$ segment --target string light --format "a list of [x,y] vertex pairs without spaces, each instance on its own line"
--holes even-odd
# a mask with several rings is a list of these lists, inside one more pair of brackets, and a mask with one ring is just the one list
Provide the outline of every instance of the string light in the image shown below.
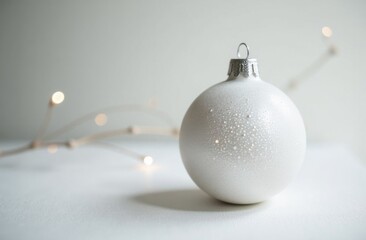
[[56,105],[60,104],[64,101],[65,97],[64,93],[60,91],[56,91],[58,92],[53,93],[51,99],[52,104]]
[[324,26],[322,29],[322,33],[325,37],[330,38],[332,36],[333,32],[331,28],[327,26]]
[[[36,138],[26,145],[12,149],[0,151],[0,157],[4,157],[28,151],[34,149],[46,147],[49,153],[56,153],[60,147],[73,148],[92,143],[100,143],[101,140],[113,137],[127,135],[139,135],[143,134],[179,137],[179,128],[175,128],[172,120],[167,114],[156,109],[157,103],[155,98],[150,99],[147,106],[131,105],[126,105],[111,107],[87,114],[78,118],[53,132],[46,134],[47,128],[50,122],[53,106],[60,104],[64,101],[65,97],[64,92],[58,91],[53,93],[43,122]],[[80,125],[85,122],[94,118],[94,121],[97,126],[103,126],[107,123],[108,118],[105,112],[124,111],[137,111],[157,116],[173,127],[166,128],[134,126],[125,128],[102,132],[95,134],[88,135],[75,139],[68,140],[55,143],[50,141],[44,141],[43,139],[53,139]],[[304,69],[297,77],[290,80],[286,89],[288,91],[296,87],[304,80],[317,70],[337,52],[337,48],[327,41],[329,45],[327,51],[312,63],[309,67]],[[128,149],[119,147],[119,151],[125,154],[140,160],[144,165],[149,166],[153,164],[154,160],[151,156],[143,156]],[[323,26],[322,33],[324,37],[329,38],[333,35],[331,27]],[[215,140],[215,143],[219,143],[219,140]]]
[[98,114],[97,114],[94,120],[96,125],[99,126],[104,126],[107,122],[108,119],[106,114],[102,113]]
[[152,165],[154,161],[154,159],[150,156],[145,156],[143,159],[143,163],[148,166]]

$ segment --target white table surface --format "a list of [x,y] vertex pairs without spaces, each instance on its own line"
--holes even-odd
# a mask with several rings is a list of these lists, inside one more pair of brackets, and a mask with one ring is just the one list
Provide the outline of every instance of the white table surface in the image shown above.
[[[238,206],[222,203],[212,199],[196,187],[185,171],[180,159],[177,142],[130,142],[123,143],[136,151],[154,156],[155,162],[154,166],[144,167],[135,160],[115,152],[95,147],[85,147],[71,151],[64,149],[52,155],[43,150],[36,151],[6,158],[0,159],[0,239],[157,239],[354,239],[366,239],[366,167],[344,147],[340,145],[309,145],[305,163],[297,179],[284,191],[270,200],[260,204],[245,206]],[[2,148],[16,145],[8,143],[0,143]]]

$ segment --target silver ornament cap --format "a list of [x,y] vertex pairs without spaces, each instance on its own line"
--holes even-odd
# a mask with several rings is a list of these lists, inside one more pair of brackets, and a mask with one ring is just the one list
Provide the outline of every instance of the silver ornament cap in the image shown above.
[[[245,77],[255,77],[255,78],[259,77],[258,67],[257,60],[253,58],[249,58],[249,54],[250,54],[249,48],[246,43],[240,43],[237,49],[237,54],[238,58],[232,59],[230,61],[228,73],[229,79],[230,80],[236,79],[239,75],[241,75]],[[246,48],[247,53],[246,58],[241,58],[240,50],[241,46],[245,46]]]

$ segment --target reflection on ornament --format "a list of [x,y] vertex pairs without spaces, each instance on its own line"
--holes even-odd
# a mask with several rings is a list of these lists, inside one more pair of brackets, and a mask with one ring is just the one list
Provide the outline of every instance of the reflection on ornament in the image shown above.
[[301,166],[304,156],[306,145],[305,129],[300,113],[292,102],[282,91],[260,79],[256,60],[249,58],[249,49],[247,48],[247,58],[240,58],[239,50],[242,45],[247,46],[243,42],[238,49],[238,58],[231,60],[227,80],[210,88],[197,97],[189,108],[182,123],[180,137],[180,149],[183,162],[190,176],[199,187],[210,195],[222,201],[239,204],[249,204],[263,201],[284,189],[297,173]]

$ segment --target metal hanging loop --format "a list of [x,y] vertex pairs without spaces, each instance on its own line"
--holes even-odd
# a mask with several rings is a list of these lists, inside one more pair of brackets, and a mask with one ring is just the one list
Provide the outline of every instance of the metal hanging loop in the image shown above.
[[242,42],[244,43],[240,43],[237,49],[237,54],[238,58],[241,58],[240,51],[241,46],[245,45],[243,46],[245,46],[247,51],[247,55],[245,59],[246,61],[248,59],[249,55],[250,51],[249,53],[249,48],[246,43]]

